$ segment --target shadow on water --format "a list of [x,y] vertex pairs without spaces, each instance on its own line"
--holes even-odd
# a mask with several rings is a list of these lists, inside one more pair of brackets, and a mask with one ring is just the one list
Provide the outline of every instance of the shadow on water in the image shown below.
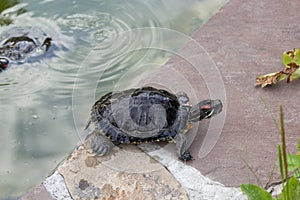
[[[106,0],[72,1],[26,0],[1,0],[0,7],[0,41],[3,32],[13,26],[38,26],[52,38],[52,45],[47,53],[37,60],[20,64],[16,63],[0,74],[0,175],[0,199],[8,199],[20,196],[30,188],[40,183],[57,164],[77,146],[90,113],[90,109],[94,99],[113,89],[118,85],[121,89],[130,87],[140,79],[166,63],[173,54],[162,49],[148,49],[143,47],[158,44],[162,44],[173,51],[177,51],[185,42],[157,30],[148,29],[143,31],[143,27],[162,27],[168,29],[174,29],[189,35],[204,22],[227,1],[217,0],[215,4],[208,0],[191,0],[184,2],[180,0],[150,1],[131,0],[127,1],[122,0],[110,1]],[[132,30],[136,30],[131,34],[127,34]]]

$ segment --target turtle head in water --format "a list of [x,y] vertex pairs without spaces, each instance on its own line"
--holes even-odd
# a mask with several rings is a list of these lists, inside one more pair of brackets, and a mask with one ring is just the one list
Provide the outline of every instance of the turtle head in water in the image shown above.
[[42,30],[40,28],[32,26],[18,26],[11,28],[0,34],[0,71],[7,69],[8,65],[15,63],[23,63],[32,58],[38,59],[42,58],[40,56],[46,53],[50,49],[52,39]]
[[4,70],[8,67],[9,63],[9,60],[5,58],[0,58],[0,72]]

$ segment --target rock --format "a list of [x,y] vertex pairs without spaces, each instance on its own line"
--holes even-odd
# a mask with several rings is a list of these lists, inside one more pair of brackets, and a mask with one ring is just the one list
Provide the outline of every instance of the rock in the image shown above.
[[242,193],[241,188],[227,187],[220,183],[212,180],[207,177],[203,176],[200,171],[178,160],[175,153],[173,151],[176,149],[171,145],[167,145],[162,148],[158,148],[158,146],[154,144],[143,144],[138,146],[143,149],[143,151],[147,152],[150,156],[154,158],[162,164],[167,167],[168,170],[188,193],[189,199],[194,200],[204,199],[227,200],[247,200],[246,196]]
[[74,151],[62,165],[58,167],[57,172],[63,176],[67,187],[70,194],[73,199],[100,199],[107,200],[118,199],[122,200],[129,199],[183,199],[188,199],[188,196],[186,192],[171,174],[163,166],[143,152],[134,145],[126,145],[119,147],[115,147],[109,155],[103,157],[95,156],[91,151],[89,144],[89,139],[87,142]]
[[[56,170],[52,175],[47,178],[43,183],[43,185],[51,196],[53,197],[51,198],[58,200],[56,199],[72,200],[69,193],[64,181],[64,179]],[[41,199],[43,199],[42,197]]]

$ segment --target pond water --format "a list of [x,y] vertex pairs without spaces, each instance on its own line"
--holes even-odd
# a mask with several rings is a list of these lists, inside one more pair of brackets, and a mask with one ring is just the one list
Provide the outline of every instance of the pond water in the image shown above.
[[[14,26],[38,26],[52,38],[52,45],[48,53],[37,60],[29,60],[25,63],[17,64],[12,64],[10,68],[0,74],[0,161],[0,199],[13,199],[23,194],[29,189],[38,184],[79,144],[86,134],[83,130],[89,116],[91,106],[95,100],[105,93],[116,88],[121,89],[129,88],[155,69],[163,65],[173,55],[167,50],[177,51],[186,41],[173,37],[175,32],[190,35],[206,21],[224,4],[227,0],[162,0],[141,1],[137,0],[91,0],[87,1],[67,0],[62,1],[54,0],[0,0],[0,33]],[[155,44],[162,44],[166,49],[157,49],[151,48]]]

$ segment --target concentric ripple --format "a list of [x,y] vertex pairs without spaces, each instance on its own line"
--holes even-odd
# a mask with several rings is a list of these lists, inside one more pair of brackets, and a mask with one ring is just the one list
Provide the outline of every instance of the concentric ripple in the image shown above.
[[[83,129],[89,116],[89,110],[95,99],[105,93],[114,89],[122,89],[132,86],[155,69],[165,64],[169,57],[175,55],[178,49],[190,40],[177,33],[182,32],[189,34],[207,19],[208,14],[216,11],[220,6],[211,7],[208,0],[192,0],[187,3],[180,0],[151,1],[129,0],[96,0],[82,1],[26,0],[26,3],[21,3],[0,13],[11,18],[14,26],[38,26],[52,38],[53,45],[48,52],[37,61],[14,65],[9,69],[0,74],[0,124],[1,138],[0,145],[2,153],[0,171],[0,199],[14,199],[42,181],[45,176],[76,146],[79,139],[76,130],[83,136]],[[11,27],[0,27],[0,33],[5,29]],[[176,29],[176,33],[169,29]]]

